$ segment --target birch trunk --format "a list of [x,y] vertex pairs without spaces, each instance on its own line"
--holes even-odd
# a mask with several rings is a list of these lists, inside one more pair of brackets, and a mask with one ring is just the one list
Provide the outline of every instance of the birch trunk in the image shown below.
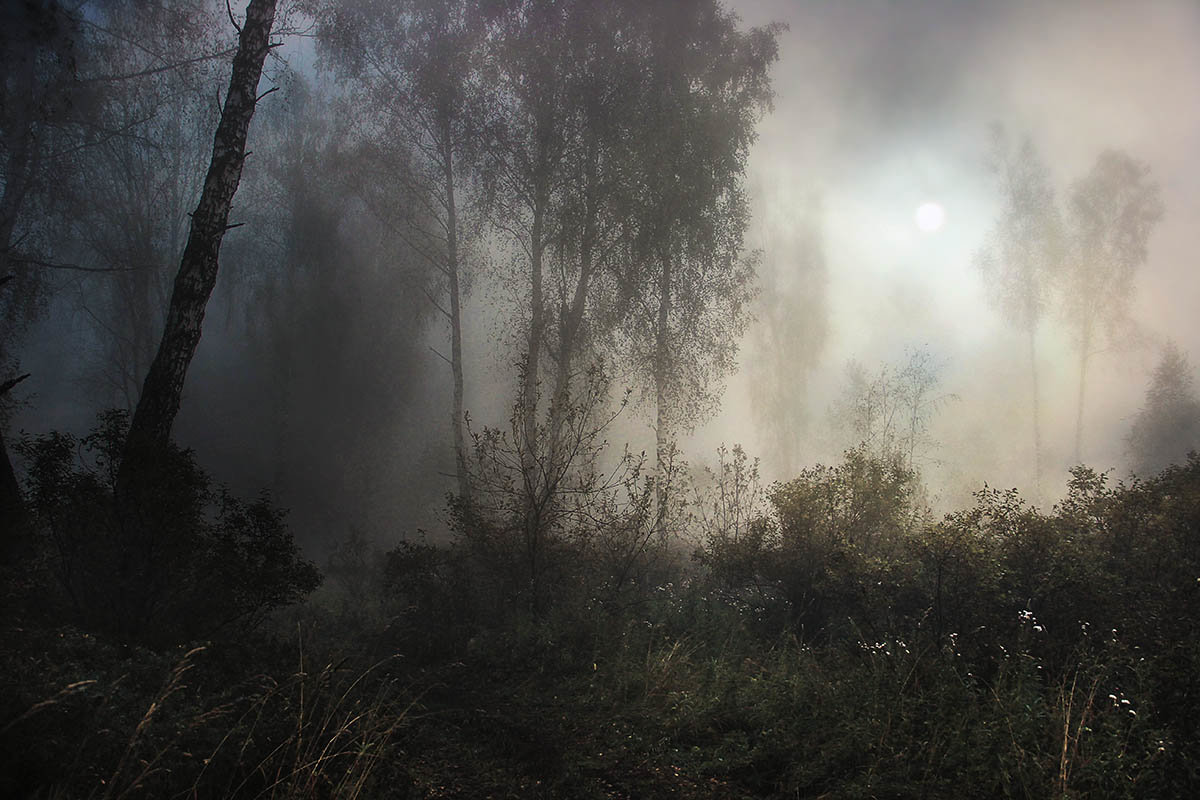
[[248,130],[257,102],[257,88],[270,44],[270,34],[275,14],[276,0],[250,0],[233,63],[231,82],[214,139],[212,158],[174,284],[163,336],[146,378],[132,421],[118,481],[118,490],[127,489],[142,464],[149,470],[154,454],[167,446],[175,417],[179,409],[187,371],[200,339],[206,306],[217,280],[219,248],[227,228],[232,201],[240,180]]

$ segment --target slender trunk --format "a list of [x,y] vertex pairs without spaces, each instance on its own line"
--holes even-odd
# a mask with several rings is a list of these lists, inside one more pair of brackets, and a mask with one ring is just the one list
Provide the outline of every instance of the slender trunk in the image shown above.
[[1039,386],[1036,358],[1036,328],[1031,326],[1029,332],[1029,350],[1032,386],[1032,404],[1035,482],[1035,488],[1040,497],[1042,478],[1042,466],[1041,455],[1042,449],[1040,427],[1040,409]]
[[[0,197],[0,282],[14,277],[8,272],[14,246],[13,240],[17,221],[28,190],[33,169],[32,160],[33,136],[31,130],[26,129],[17,133],[7,142],[9,154],[5,164],[5,183],[3,193]],[[0,308],[6,308],[8,313],[0,318],[0,364],[4,363],[11,354],[8,349],[13,345],[9,337],[14,338],[24,322],[21,318],[21,303],[14,302]],[[10,286],[9,291],[16,291],[19,286]]]
[[560,335],[559,359],[557,366],[551,412],[550,434],[553,441],[558,442],[562,427],[568,416],[568,407],[570,403],[570,381],[574,353],[577,347],[592,269],[590,252],[585,252],[581,258],[581,269],[574,291],[571,304],[564,315]]
[[1082,463],[1082,437],[1084,417],[1086,380],[1089,357],[1088,345],[1086,341],[1083,347],[1081,347],[1079,369],[1079,380],[1077,400],[1076,426],[1074,450],[1074,461],[1076,465]]
[[257,101],[257,88],[270,43],[269,39],[275,12],[275,0],[250,0],[233,63],[231,82],[214,139],[212,158],[173,289],[162,340],[147,375],[130,427],[117,489],[127,490],[143,463],[148,470],[154,454],[167,446],[180,403],[186,374],[200,338],[205,309],[216,282],[220,244],[227,228],[232,200],[240,180],[248,129]]
[[[0,197],[0,277],[6,276],[13,243],[13,233],[31,183],[34,167],[36,142],[32,120],[27,117],[20,120],[9,120],[12,124],[5,143],[8,154],[5,164],[5,179],[3,193]],[[34,59],[29,55],[19,61],[21,68],[11,79],[17,83],[28,113],[32,113],[35,104],[33,88],[34,80]],[[4,354],[0,342],[0,357]]]
[[656,498],[657,502],[656,527],[660,539],[665,538],[667,505],[669,501],[667,481],[667,463],[671,442],[667,412],[669,404],[668,385],[670,377],[669,326],[672,295],[672,263],[669,249],[661,255],[660,295],[657,313],[655,341],[654,376],[656,391]]
[[[553,514],[549,507],[556,502],[550,482],[554,465],[550,463],[538,430],[539,400],[542,350],[545,337],[544,259],[547,243],[547,225],[557,158],[555,140],[557,121],[551,92],[537,102],[534,112],[534,146],[532,170],[528,173],[532,215],[530,229],[530,317],[526,353],[519,404],[524,445],[520,455],[524,493],[524,531],[529,554],[529,579],[530,607],[535,618],[540,614],[541,554],[546,537],[546,520]],[[537,76],[542,86],[553,86],[554,80],[552,72]]]
[[[6,142],[8,155],[5,165],[4,191],[0,197],[0,288],[8,284],[7,291],[18,291],[20,282],[8,271],[12,255],[14,231],[34,172],[35,141],[32,125],[26,120],[24,125],[13,125],[14,130]],[[4,428],[0,424],[0,529],[4,534],[0,541],[5,556],[10,555],[14,544],[13,537],[22,527],[25,517],[24,503],[4,438]],[[0,316],[0,367],[10,358],[9,348],[12,344],[9,336],[15,337],[22,324],[19,301],[0,305],[0,309],[7,308],[8,314]],[[19,74],[12,77],[20,82],[21,91],[28,96],[28,108],[32,108],[33,58],[27,57]],[[0,378],[0,401],[14,387],[29,376],[25,374],[11,379]]]
[[543,260],[544,252],[543,229],[547,203],[544,190],[539,186],[535,200],[531,230],[531,248],[530,279],[531,283],[530,318],[523,378],[521,404],[526,455],[527,459],[532,459],[537,451],[537,407],[541,348],[544,334]]
[[538,476],[539,446],[537,424],[539,373],[544,324],[544,300],[542,291],[544,243],[543,230],[547,199],[544,189],[540,185],[536,191],[531,230],[531,313],[520,401],[524,446],[521,450],[522,483],[524,488],[524,515],[525,539],[528,556],[530,612],[536,617],[540,614],[539,595],[539,555],[542,542],[541,495],[544,483]]
[[451,337],[451,362],[453,385],[452,424],[457,480],[460,498],[465,507],[469,508],[471,504],[471,489],[467,463],[465,432],[464,385],[462,343],[461,299],[453,152],[452,138],[448,119],[443,121],[443,143],[444,189],[447,202],[447,273],[449,282]]
[[559,356],[551,412],[551,436],[554,441],[558,441],[562,426],[568,415],[571,373],[575,352],[579,345],[579,337],[594,269],[594,254],[598,212],[595,189],[598,154],[594,139],[589,144],[588,162],[585,190],[587,194],[584,226],[580,241],[580,263],[578,276],[570,305],[564,312],[560,334]]

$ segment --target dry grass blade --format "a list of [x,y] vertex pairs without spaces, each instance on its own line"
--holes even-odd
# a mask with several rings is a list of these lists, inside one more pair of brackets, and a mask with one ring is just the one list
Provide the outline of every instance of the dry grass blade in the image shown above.
[[[288,682],[272,685],[222,738],[205,762],[191,792],[194,797],[203,793],[200,786],[210,766],[236,737],[241,737],[230,782],[222,791],[226,796],[301,797],[317,795],[342,798],[359,797],[415,700],[398,709],[393,701],[394,682],[385,680],[370,697],[357,697],[366,680],[392,658],[385,659],[362,671],[338,691],[332,689],[344,662],[331,663],[316,674],[305,671],[302,649],[299,669]],[[271,714],[268,707],[276,703],[292,707],[295,716],[289,732],[260,755],[251,756],[262,720]]]
[[52,697],[36,703],[23,713],[0,728],[0,734],[6,733],[12,728],[33,716],[42,710],[57,704],[66,698],[84,690],[98,682],[93,679],[88,679],[74,682],[65,687]]
[[[106,789],[101,798],[122,798],[143,785],[146,779],[156,771],[156,765],[170,749],[169,745],[162,747],[152,758],[139,760],[142,766],[141,772],[119,792],[120,779],[131,759],[140,741],[157,713],[171,696],[185,687],[183,677],[193,668],[193,658],[207,648],[200,646],[190,650],[177,662],[165,687],[151,703],[131,734],[124,751],[114,771],[105,783]],[[213,712],[208,712],[204,716],[210,719]]]

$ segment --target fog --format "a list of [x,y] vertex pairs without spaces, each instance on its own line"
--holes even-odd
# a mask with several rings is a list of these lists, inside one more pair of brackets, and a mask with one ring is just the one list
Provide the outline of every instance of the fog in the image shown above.
[[[764,119],[749,171],[756,199],[752,243],[770,254],[770,265],[786,275],[793,267],[788,235],[813,197],[819,198],[825,259],[828,329],[804,397],[812,423],[802,446],[806,460],[833,459],[846,442],[821,434],[849,358],[868,366],[903,361],[905,348],[926,348],[944,365],[940,386],[960,397],[937,415],[932,432],[939,444],[926,471],[952,505],[985,482],[1032,491],[1028,361],[1021,338],[990,306],[975,258],[1000,212],[994,184],[986,168],[990,124],[1001,123],[1012,136],[1030,136],[1048,166],[1060,198],[1105,149],[1120,149],[1149,164],[1167,211],[1150,238],[1148,260],[1138,275],[1131,313],[1139,335],[1128,347],[1105,350],[1090,368],[1082,458],[1087,464],[1125,474],[1125,438],[1163,344],[1170,340],[1194,354],[1200,346],[1195,310],[1200,291],[1194,252],[1194,222],[1200,209],[1197,151],[1200,126],[1200,9],[1193,3],[742,2],[736,7],[749,25],[780,19],[790,26],[781,37],[774,112]],[[1079,369],[1067,333],[1051,309],[1038,335],[1044,416],[1045,500],[1052,500],[1065,484],[1073,457],[1074,407]],[[752,423],[755,399],[749,383],[735,378],[720,418],[702,432],[702,442],[739,441],[765,455],[769,442]],[[945,208],[945,225],[935,233],[922,233],[913,218],[919,205],[934,201]],[[743,351],[743,363],[760,357],[750,336]]]
[[[856,437],[835,419],[852,361],[868,379],[923,354],[934,381],[927,429],[915,459],[937,510],[959,507],[982,485],[1014,486],[1044,505],[1060,496],[1073,466],[1079,365],[1070,330],[1051,301],[1036,333],[1041,412],[1041,482],[1035,480],[1028,338],[991,304],[978,262],[1002,209],[988,161],[995,125],[1015,143],[1028,137],[1045,163],[1060,207],[1104,151],[1117,150],[1147,164],[1166,213],[1150,232],[1146,262],[1136,270],[1128,336],[1098,348],[1088,366],[1081,460],[1097,469],[1128,473],[1127,437],[1165,343],[1200,355],[1200,279],[1194,251],[1200,194],[1200,6],[1192,2],[818,2],[730,2],[745,28],[780,22],[778,61],[770,67],[773,107],[760,119],[744,177],[750,203],[744,253],[757,252],[756,294],[729,373],[713,372],[712,390],[725,386],[715,413],[678,427],[682,454],[693,467],[712,463],[718,445],[739,443],[760,462],[766,480],[787,480],[803,467],[836,461]],[[319,551],[357,528],[385,545],[423,530],[446,534],[445,494],[454,490],[448,326],[428,297],[442,286],[419,268],[397,220],[410,220],[415,201],[383,167],[386,152],[350,148],[339,120],[361,125],[369,109],[317,43],[314,23],[298,10],[262,83],[280,88],[263,100],[250,130],[247,164],[226,237],[218,281],[173,434],[220,480],[246,495],[267,488],[288,508],[298,537]],[[48,270],[40,314],[2,353],[32,375],[14,394],[8,437],[57,429],[84,433],[103,407],[133,405],[103,377],[107,333],[118,327],[121,306],[102,299],[111,276]],[[512,268],[521,253],[495,222],[475,219],[463,305],[464,404],[474,431],[510,425],[526,318]],[[607,434],[611,445],[654,450],[655,412],[632,368],[613,368],[610,397],[632,388],[631,404]],[[80,226],[106,224],[77,216],[45,235],[53,260],[99,265]],[[199,137],[186,209],[193,208],[215,117],[211,108],[180,123]],[[158,263],[158,326],[178,261],[178,246]],[[211,98],[228,79],[225,62],[194,78],[199,96]],[[218,41],[233,41],[222,6],[206,13]],[[917,222],[923,204],[937,204],[945,218]]]

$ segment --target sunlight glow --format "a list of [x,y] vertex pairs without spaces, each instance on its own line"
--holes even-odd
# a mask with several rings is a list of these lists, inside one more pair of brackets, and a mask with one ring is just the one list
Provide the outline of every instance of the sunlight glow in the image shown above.
[[925,233],[932,233],[938,231],[943,225],[945,221],[945,210],[940,204],[933,202],[928,202],[923,204],[916,210],[915,219],[917,227]]

